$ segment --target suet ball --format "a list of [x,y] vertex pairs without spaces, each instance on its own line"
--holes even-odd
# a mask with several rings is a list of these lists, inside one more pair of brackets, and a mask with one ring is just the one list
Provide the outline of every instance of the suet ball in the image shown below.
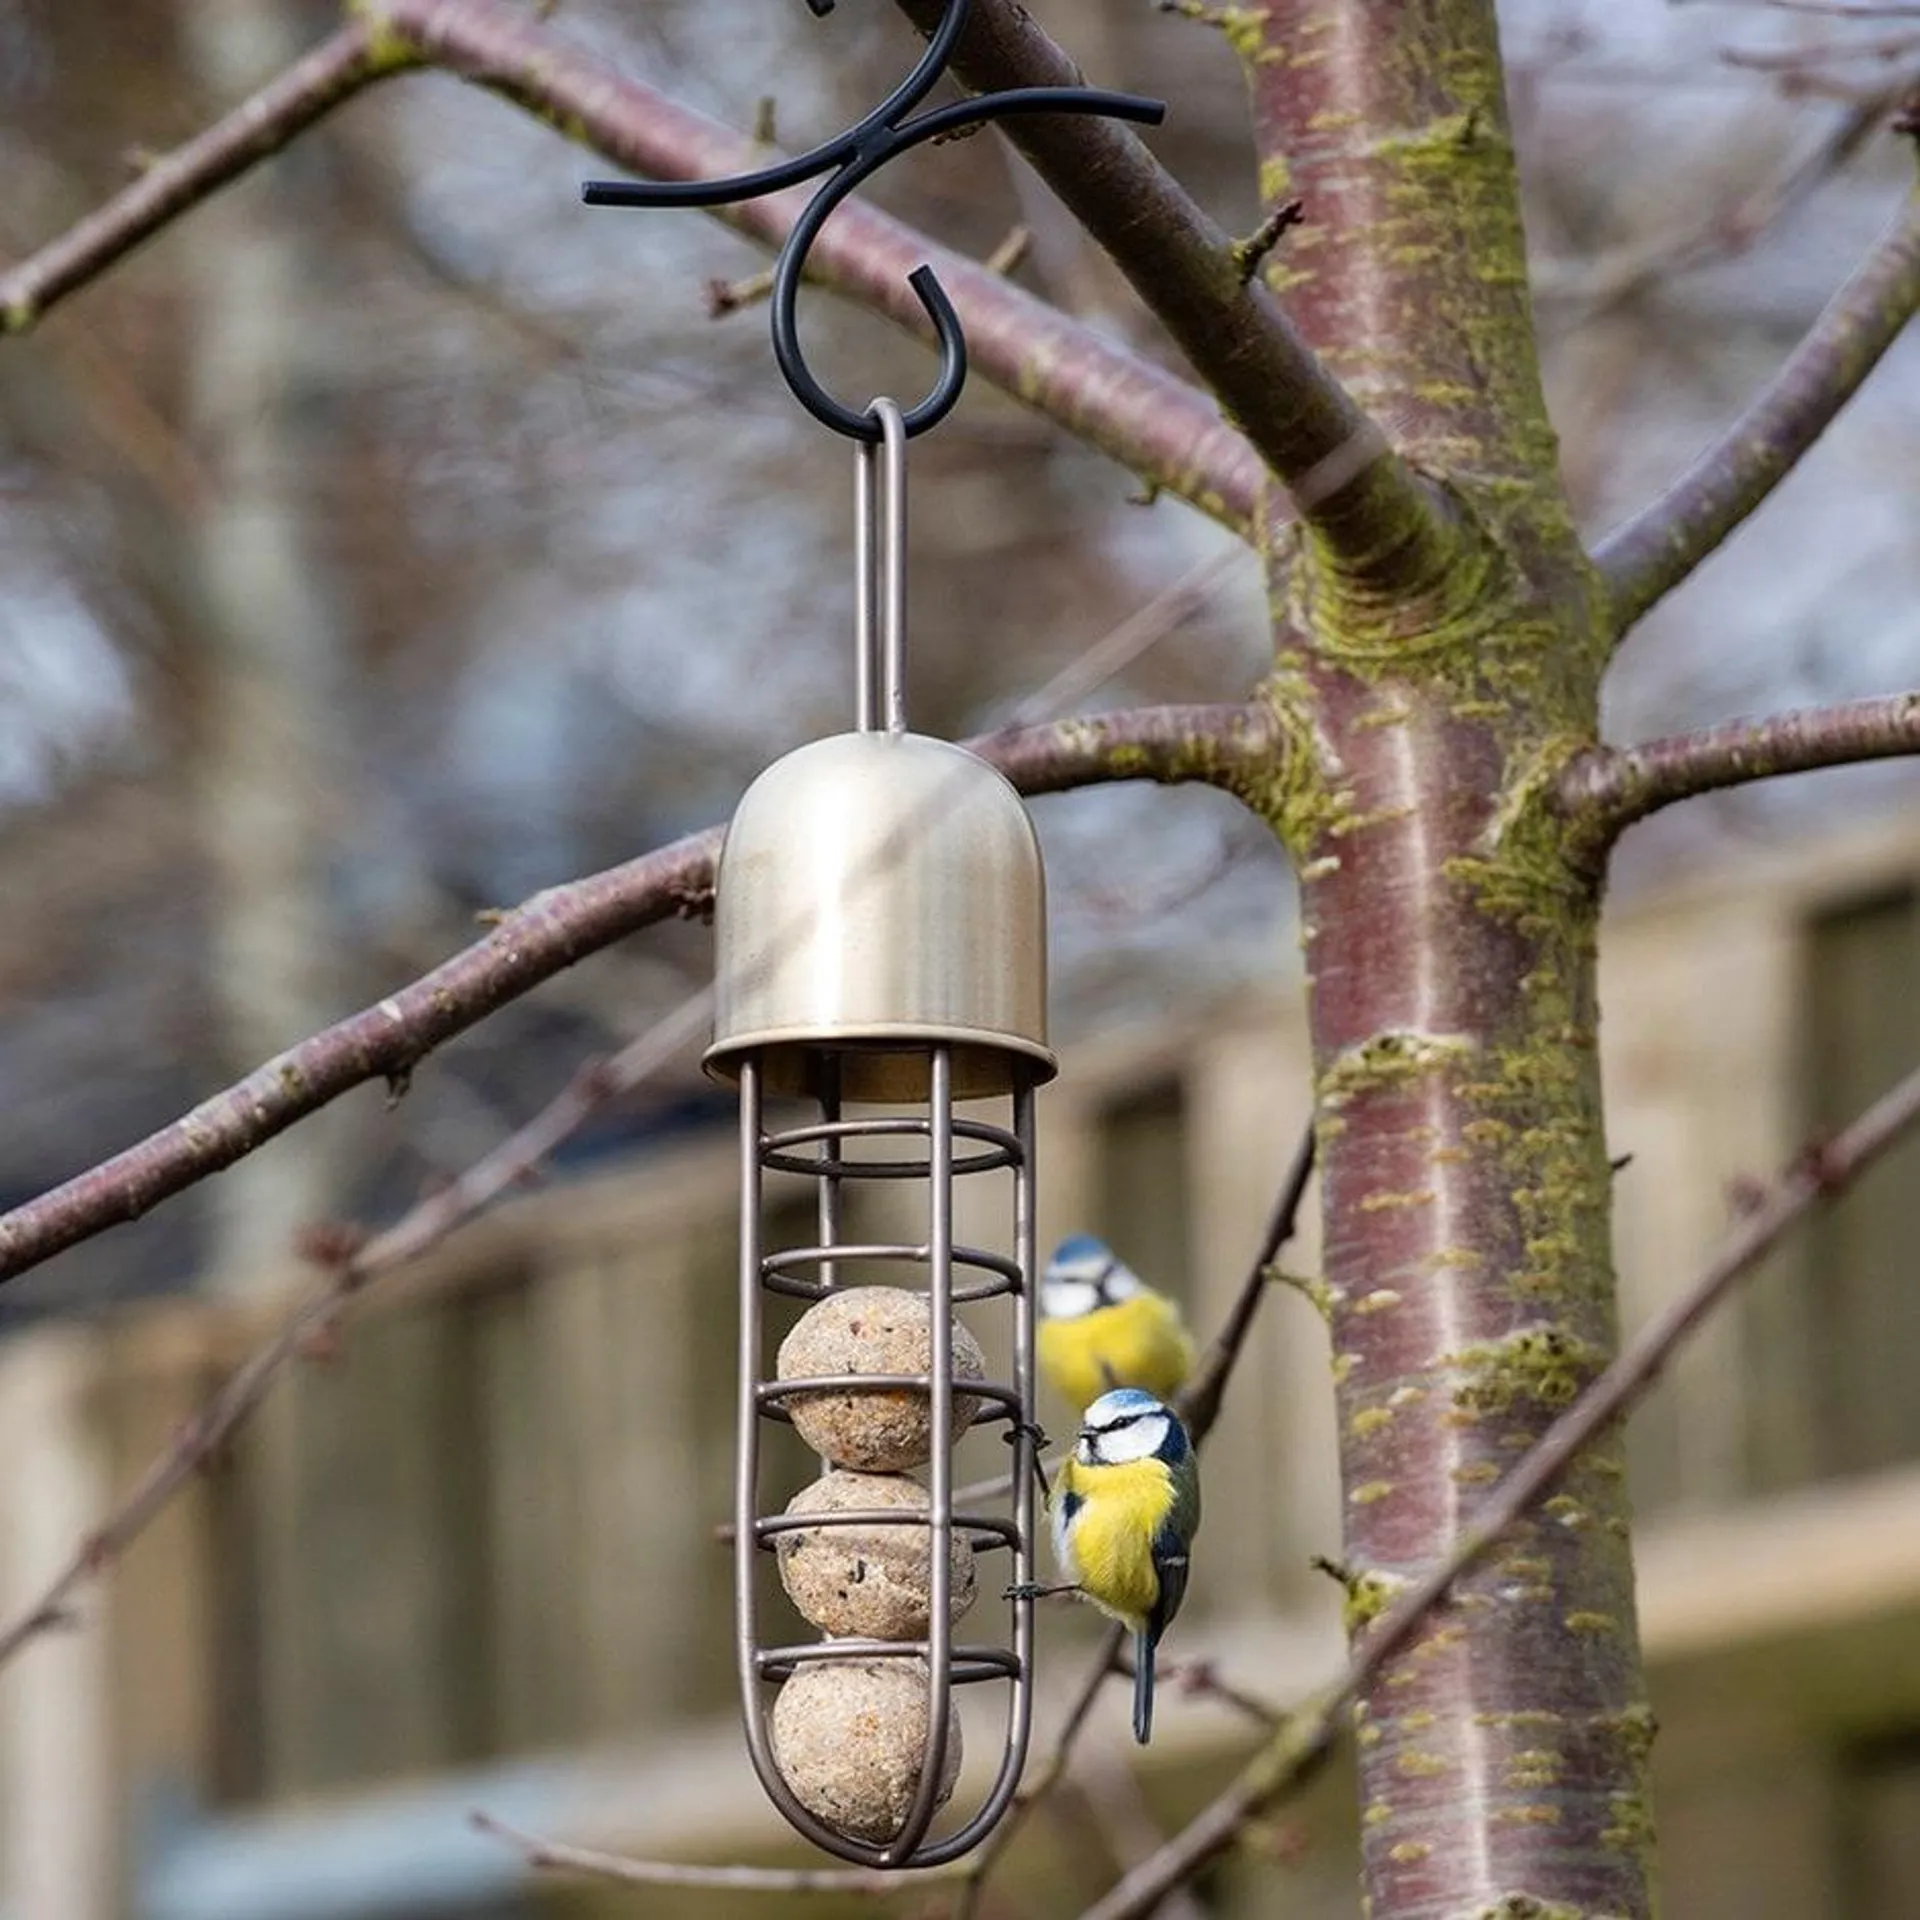
[[[876,1845],[898,1835],[914,1802],[928,1737],[928,1670],[923,1659],[907,1657],[860,1661],[819,1661],[800,1666],[781,1688],[771,1713],[771,1739],[781,1774],[806,1809],[841,1833]],[[937,1807],[950,1797],[961,1763],[961,1725],[950,1707]]]
[[[925,1374],[931,1369],[931,1307],[926,1295],[892,1286],[854,1286],[832,1293],[812,1306],[780,1344],[776,1369],[778,1379],[857,1374]],[[862,1473],[894,1472],[924,1464],[931,1456],[932,1434],[928,1395],[914,1390],[799,1393],[786,1401],[796,1429],[805,1444],[837,1465]],[[956,1319],[951,1330],[954,1380],[985,1380],[985,1357],[971,1333]],[[980,1404],[976,1397],[956,1391],[952,1401],[952,1429],[956,1438],[971,1424]]]
[[[903,1640],[923,1639],[930,1623],[930,1530],[921,1524],[824,1527],[782,1532],[775,1536],[781,1578],[790,1599],[806,1620],[829,1636]],[[805,1486],[784,1510],[790,1515],[894,1509],[925,1514],[930,1502],[924,1486],[899,1474],[862,1474],[836,1470]],[[975,1554],[967,1535],[955,1529],[950,1548],[950,1617],[958,1621],[973,1604],[976,1594]]]

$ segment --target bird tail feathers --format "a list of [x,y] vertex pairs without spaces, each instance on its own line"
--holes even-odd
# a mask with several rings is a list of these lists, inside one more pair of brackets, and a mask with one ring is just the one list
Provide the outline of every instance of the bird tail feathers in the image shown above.
[[1134,1660],[1135,1674],[1133,1716],[1133,1732],[1137,1743],[1144,1745],[1149,1742],[1153,1715],[1155,1650],[1153,1639],[1144,1628],[1134,1635]]

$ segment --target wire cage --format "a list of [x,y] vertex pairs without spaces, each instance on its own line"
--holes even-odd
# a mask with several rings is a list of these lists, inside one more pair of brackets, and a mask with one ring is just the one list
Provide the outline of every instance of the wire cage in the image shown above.
[[[902,440],[897,409],[881,401],[882,445],[858,450],[861,595],[858,731],[816,741],[776,761],[746,792],[729,827],[716,878],[716,1024],[708,1070],[738,1084],[740,1104],[740,1358],[735,1573],[739,1673],[751,1760],[770,1797],[796,1829],[827,1851],[872,1866],[934,1866],[976,1846],[1006,1810],[1024,1767],[1031,1718],[1032,1598],[1010,1596],[1004,1641],[985,1645],[956,1637],[954,1568],[985,1554],[1017,1590],[1033,1580],[1037,1464],[1034,1413],[1034,1093],[1056,1070],[1045,1040],[1045,888],[1038,844],[1022,801],[999,773],[963,748],[906,731],[901,693]],[[833,1631],[838,1622],[801,1610],[830,1636],[803,1644],[762,1644],[758,1556],[835,1536],[851,1544],[903,1526],[924,1533],[924,1618],[901,1637]],[[862,1815],[799,1775],[765,1691],[814,1667],[915,1674],[918,1661],[926,1678],[884,1786]],[[1008,1686],[1002,1762],[979,1809],[951,1831],[929,1838],[957,1762],[954,1688],[999,1680]],[[762,1437],[776,1420],[799,1426],[854,1504],[762,1514]],[[1012,1443],[1007,1510],[955,1506],[955,1430],[999,1423]],[[846,1235],[849,1193],[863,1181],[918,1182],[926,1204],[913,1238],[862,1241]],[[956,1308],[995,1300],[1010,1309],[1013,1380],[987,1381]],[[802,1176],[816,1187],[810,1244],[768,1245],[767,1176]],[[996,1173],[1009,1197],[992,1246],[955,1237],[955,1184]],[[873,1344],[882,1289],[862,1284],[877,1270],[917,1279],[906,1347]],[[837,1365],[785,1366],[811,1319],[843,1320]],[[767,1378],[769,1295],[810,1303]],[[768,1129],[768,1103],[783,1096],[807,1103],[814,1117]],[[850,1735],[828,1759],[872,1785]],[[845,1426],[824,1440],[807,1413],[836,1408]],[[847,1473],[870,1473],[893,1504],[866,1499]],[[925,1464],[924,1505],[895,1469]]]

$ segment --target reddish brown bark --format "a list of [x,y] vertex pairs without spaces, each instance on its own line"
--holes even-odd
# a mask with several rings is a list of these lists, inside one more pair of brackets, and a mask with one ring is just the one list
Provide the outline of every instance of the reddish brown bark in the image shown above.
[[[1443,478],[1460,513],[1459,554],[1442,578],[1388,601],[1355,588],[1341,558],[1309,543],[1276,568],[1287,606],[1272,697],[1307,766],[1266,802],[1300,863],[1322,1151],[1327,1303],[1335,1347],[1352,1628],[1357,1637],[1406,1585],[1440,1560],[1481,1499],[1610,1358],[1615,1344],[1593,962],[1599,885],[1577,862],[1553,797],[1553,773],[1595,733],[1603,635],[1597,586],[1571,535],[1535,364],[1515,183],[1490,5],[1471,0],[1280,0],[1235,33],[1249,71],[1266,188],[1306,206],[1269,272],[1312,346],[1378,408],[1416,464]],[[1356,1706],[1366,1891],[1375,1915],[1414,1920],[1470,1915],[1637,1916],[1650,1913],[1643,1764],[1647,1745],[1620,1461],[1600,1447],[1369,1683]]]
[[[1352,814],[1306,839],[1305,924],[1322,1129],[1327,1289],[1335,1351],[1353,1623],[1358,1630],[1446,1549],[1486,1493],[1611,1355],[1615,1332],[1606,1255],[1606,1170],[1596,1073],[1592,887],[1502,846],[1497,811],[1510,796],[1511,755],[1486,723],[1458,719],[1430,689],[1369,688],[1320,672],[1318,710],[1339,754]],[[1647,1913],[1641,1764],[1646,1746],[1618,1450],[1589,1452],[1556,1495],[1369,1688],[1358,1709],[1366,1882],[1377,1913],[1407,1917],[1505,1911],[1498,1902],[1525,1897],[1571,1915]],[[1408,717],[1366,727],[1391,707]]]

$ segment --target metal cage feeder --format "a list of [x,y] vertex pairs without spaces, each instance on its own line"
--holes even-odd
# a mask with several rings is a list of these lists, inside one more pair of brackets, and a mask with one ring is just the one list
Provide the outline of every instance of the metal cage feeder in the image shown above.
[[[808,253],[835,208],[882,166],[913,149],[1010,116],[1063,113],[1159,125],[1164,102],[1078,85],[1008,88],[923,109],[966,30],[970,0],[949,0],[914,69],[857,124],[803,153],[721,180],[588,182],[583,198],[603,207],[718,207],[822,180],[780,247],[769,300],[775,358],[792,393],[818,421],[857,443],[858,730],[799,749],[768,769],[741,800],[717,869],[717,1011],[708,1071],[740,1086],[742,1174],[740,1424],[735,1561],[739,1658],[749,1743],[760,1780],[791,1823],[825,1849],[871,1866],[936,1865],[977,1845],[1008,1806],[1024,1765],[1031,1713],[1032,1599],[1011,1598],[1010,1647],[956,1645],[949,1610],[952,1544],[1006,1548],[1016,1589],[1032,1583],[1037,1431],[1033,1424],[1034,1299],[1033,1092],[1057,1070],[1045,1040],[1045,881],[1030,820],[1009,783],[964,749],[906,731],[902,693],[905,440],[938,425],[960,398],[968,367],[961,319],[929,265],[907,276],[939,347],[934,386],[904,414],[888,399],[857,410],[834,398],[806,365],[796,308]],[[872,1845],[808,1811],[781,1774],[760,1689],[815,1662],[908,1657],[927,1663],[927,1745],[903,1819]],[[924,1526],[927,1630],[921,1638],[760,1647],[755,1555],[794,1531]],[[925,1508],[758,1515],[761,1423],[804,1415],[801,1394],[922,1396],[931,1439]],[[849,1293],[843,1274],[881,1261],[920,1269],[929,1316],[924,1370],[763,1380],[763,1308],[769,1291],[824,1305]],[[963,1381],[979,1421],[1004,1421],[1013,1442],[1012,1517],[954,1512],[952,1476],[955,1305],[1001,1297],[1011,1303],[1015,1384]],[[942,1796],[952,1687],[1001,1677],[1011,1683],[1003,1764],[980,1810],[949,1838],[926,1839]],[[888,1178],[926,1183],[924,1239],[860,1245],[842,1235],[847,1183]],[[1005,1170],[1013,1175],[1004,1251],[954,1242],[953,1182]],[[805,1175],[817,1184],[815,1244],[768,1249],[761,1194],[767,1172]],[[818,1122],[767,1132],[763,1108],[768,1095],[796,1095],[816,1105]],[[926,1143],[912,1160],[860,1159],[856,1143]],[[957,1102],[1005,1100],[1007,1125],[955,1116]],[[914,1111],[848,1118],[847,1108],[885,1104]],[[806,0],[824,18],[836,0]]]
[[[1057,1070],[1046,1040],[1045,878],[1035,833],[1021,798],[998,772],[959,746],[906,731],[902,690],[904,439],[898,408],[878,401],[879,444],[856,447],[858,730],[807,744],[770,766],[747,790],[727,830],[716,876],[716,1017],[707,1070],[738,1085],[740,1100],[740,1375],[735,1580],[739,1671],[750,1756],[766,1791],[790,1823],[821,1848],[871,1867],[932,1866],[968,1852],[1004,1814],[1024,1769],[1031,1719],[1033,1601],[1010,1597],[1007,1644],[961,1644],[951,1613],[954,1541],[1007,1553],[1010,1584],[1033,1580],[1037,1432],[1034,1426],[1034,1090]],[[815,1661],[924,1660],[927,1678],[925,1748],[900,1826],[881,1840],[844,1830],[805,1805],[782,1770],[763,1689]],[[791,1420],[797,1395],[924,1396],[930,1440],[925,1507],[760,1514],[762,1423]],[[840,1638],[762,1646],[755,1558],[797,1529],[924,1528],[927,1543],[925,1632],[915,1639]],[[765,1377],[764,1308],[769,1292],[816,1303],[859,1284],[849,1277],[877,1264],[919,1273],[930,1317],[926,1371]],[[947,1836],[927,1837],[944,1798],[954,1687],[999,1679],[1009,1685],[1002,1764],[980,1808]],[[1011,1514],[954,1510],[955,1396],[977,1403],[972,1425],[1005,1422],[1012,1445]],[[849,1182],[916,1179],[927,1189],[923,1238],[889,1242],[848,1240],[842,1228]],[[954,1306],[999,1298],[1012,1309],[1013,1383],[954,1378]],[[954,1182],[1002,1170],[1013,1174],[1002,1246],[961,1245],[954,1235]],[[803,1175],[818,1185],[814,1244],[769,1247],[762,1189],[768,1172]],[[798,1096],[818,1109],[816,1121],[767,1131],[768,1096]],[[1005,1124],[955,1113],[959,1103],[1005,1102]]]

